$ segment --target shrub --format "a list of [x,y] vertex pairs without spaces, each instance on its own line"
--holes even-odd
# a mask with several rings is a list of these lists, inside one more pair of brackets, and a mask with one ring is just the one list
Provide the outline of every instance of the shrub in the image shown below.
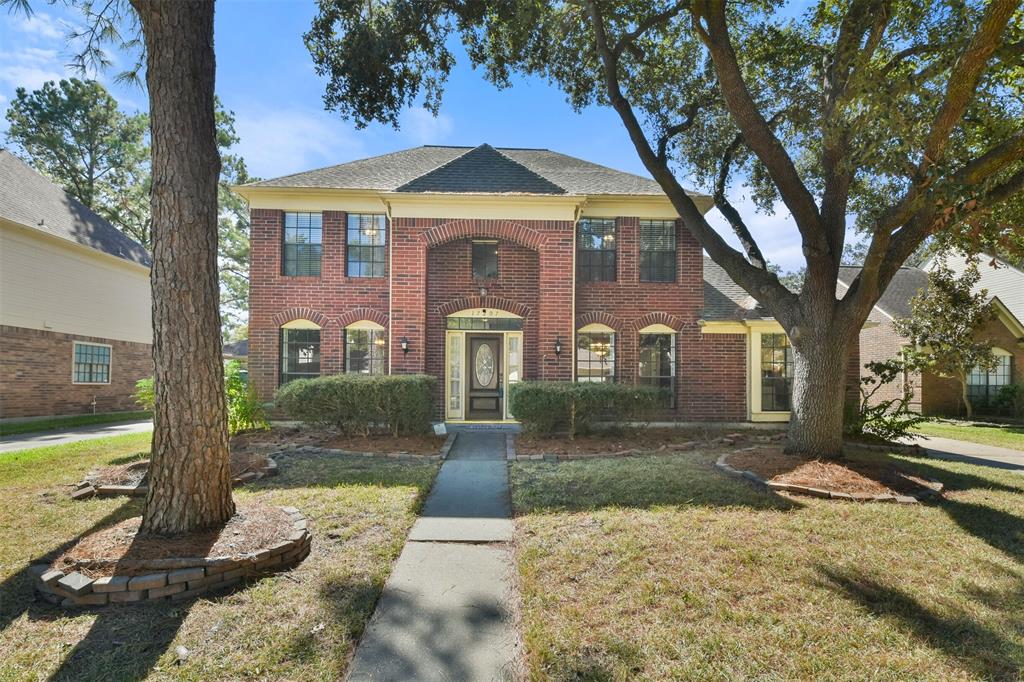
[[616,421],[641,422],[649,421],[654,413],[664,405],[665,392],[653,387],[610,383],[529,381],[513,384],[510,397],[510,411],[521,422],[524,432],[534,435],[549,435],[562,426],[567,428],[571,438],[588,432],[596,420],[605,419]]
[[872,404],[872,399],[882,387],[891,383],[904,372],[913,371],[917,366],[909,359],[895,358],[884,362],[869,362],[864,365],[871,373],[860,380],[860,399],[855,408],[847,413],[844,429],[847,435],[858,436],[870,435],[885,441],[895,441],[908,436],[912,427],[931,420],[910,409],[909,405],[914,393],[909,387],[905,387],[902,396]]
[[996,397],[996,404],[1001,410],[1010,416],[1017,418],[1024,417],[1024,384],[1008,384],[1000,388]]
[[153,412],[155,404],[155,398],[154,377],[146,377],[138,380],[135,385],[135,391],[132,396],[137,404],[144,410]]
[[254,388],[250,386],[244,377],[241,363],[237,361],[230,361],[225,367],[225,390],[228,419],[228,432],[232,435],[241,431],[255,429],[265,430],[269,427],[263,407],[256,394]]
[[[225,367],[225,393],[229,436],[244,430],[269,428],[263,407],[255,393],[244,377],[241,362],[231,360]],[[147,377],[137,381],[133,398],[144,410],[153,411],[155,406],[155,398],[154,377]]]
[[279,388],[274,402],[290,417],[307,423],[335,425],[345,433],[367,435],[378,430],[388,432],[396,436],[420,433],[429,430],[434,411],[435,378],[427,375],[372,375],[343,374],[292,381]]

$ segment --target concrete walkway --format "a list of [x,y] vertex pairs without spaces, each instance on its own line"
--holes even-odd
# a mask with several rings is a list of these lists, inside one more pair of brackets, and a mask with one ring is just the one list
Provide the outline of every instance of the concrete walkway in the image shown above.
[[349,681],[432,680],[486,681],[517,679],[520,641],[514,620],[516,599],[511,551],[503,544],[512,539],[512,527],[505,455],[505,433],[500,431],[462,431],[439,473],[432,490],[387,583],[359,645],[348,677]]
[[974,464],[1024,472],[1024,451],[975,443],[966,441],[930,436],[917,436],[907,441],[915,442],[927,450],[930,456],[940,459],[965,462]]
[[77,427],[11,435],[0,437],[0,454],[34,448],[61,445],[80,441],[132,433],[141,433],[151,431],[153,427],[152,420],[139,421]]

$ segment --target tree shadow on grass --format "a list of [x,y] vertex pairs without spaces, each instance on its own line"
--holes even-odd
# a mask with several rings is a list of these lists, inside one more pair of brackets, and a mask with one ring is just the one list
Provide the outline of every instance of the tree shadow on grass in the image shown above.
[[[876,615],[896,620],[906,629],[933,647],[958,660],[980,677],[988,679],[1017,680],[1024,663],[1024,646],[977,620],[960,607],[950,613],[941,613],[923,604],[908,593],[852,571],[842,571],[820,566],[824,586],[844,596]],[[1006,631],[1020,633],[1024,628],[1024,613],[1007,614]],[[1024,584],[1020,584],[1000,597],[988,594],[986,600],[999,599],[1004,603],[1024,592]]]
[[565,461],[561,462],[519,462],[512,467],[510,477],[513,505],[517,514],[553,511],[571,512],[592,510],[605,507],[637,508],[641,509],[662,506],[746,507],[750,509],[792,511],[803,507],[802,503],[716,470],[711,457],[698,454]]

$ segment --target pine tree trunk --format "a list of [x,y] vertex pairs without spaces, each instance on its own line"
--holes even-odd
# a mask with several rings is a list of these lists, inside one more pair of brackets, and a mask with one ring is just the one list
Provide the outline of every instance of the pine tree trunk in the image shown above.
[[792,391],[792,406],[786,450],[791,453],[827,459],[842,459],[844,411],[846,395],[846,377],[848,362],[848,343],[841,333],[831,332],[803,338],[793,342],[794,373]]
[[215,135],[214,106],[215,62],[213,44],[213,0],[132,0],[141,22],[146,45],[152,152],[152,191],[153,259],[152,273],[155,380],[155,410],[149,485],[141,532],[170,535],[223,525],[233,515],[220,330],[217,252],[217,185],[221,165]]

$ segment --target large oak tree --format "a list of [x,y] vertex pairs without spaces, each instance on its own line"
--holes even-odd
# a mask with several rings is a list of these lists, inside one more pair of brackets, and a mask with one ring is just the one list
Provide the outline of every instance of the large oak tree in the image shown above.
[[[472,59],[497,86],[509,86],[513,72],[538,75],[563,88],[574,107],[604,104],[616,110],[640,158],[705,251],[780,322],[792,341],[795,367],[788,449],[821,457],[841,454],[845,371],[853,342],[875,303],[906,259],[927,239],[1007,252],[1022,248],[1020,191],[1024,185],[1024,109],[1022,101],[1024,39],[1019,0],[971,0],[956,3],[888,0],[821,0],[797,17],[785,3],[712,0],[478,0],[319,0],[319,12],[305,38],[319,72],[329,78],[324,102],[362,126],[374,120],[396,124],[401,110],[421,99],[436,112],[454,60],[448,41],[458,34]],[[743,184],[761,209],[782,202],[799,236],[806,265],[798,293],[782,285],[747,226],[748,218],[730,200],[735,184]],[[680,173],[709,188],[743,249],[735,249],[715,231],[682,188]],[[841,299],[836,297],[837,277],[852,214],[867,241],[862,270]]]

